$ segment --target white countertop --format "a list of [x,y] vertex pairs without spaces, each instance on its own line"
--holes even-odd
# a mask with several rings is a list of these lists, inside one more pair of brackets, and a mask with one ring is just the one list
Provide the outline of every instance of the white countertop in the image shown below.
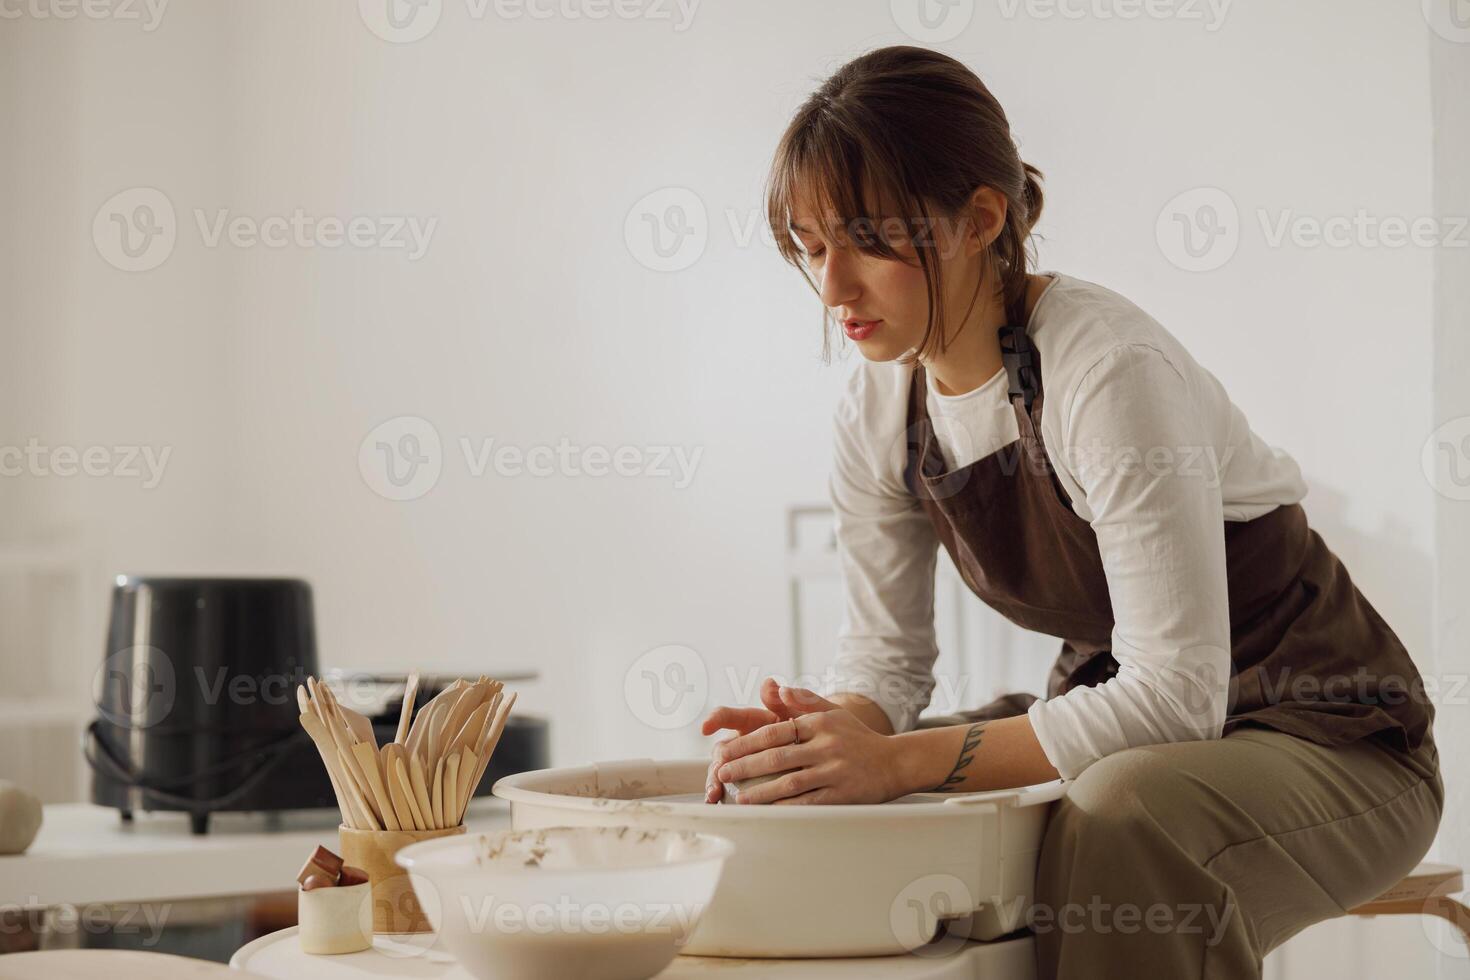
[[[63,904],[178,900],[258,894],[292,889],[303,862],[318,843],[338,851],[337,830],[341,817],[335,809],[283,812],[273,826],[265,814],[220,813],[212,815],[208,835],[192,835],[186,813],[138,813],[131,824],[123,824],[116,809],[81,803],[46,806],[39,836],[24,855],[0,857],[0,906],[47,907]],[[472,801],[466,821],[472,832],[510,829],[509,805],[499,799],[485,798]]]
[[[898,956],[818,959],[760,959],[678,956],[655,980],[694,980],[718,973],[722,980],[963,980],[1035,980],[1033,936],[1027,935],[991,942],[968,941]],[[301,952],[295,926],[255,940],[238,950],[229,964],[249,976],[287,980],[310,977],[314,980],[386,980],[390,978],[415,978],[419,980],[474,980],[433,937],[376,936],[371,951],[327,956],[311,956]]]

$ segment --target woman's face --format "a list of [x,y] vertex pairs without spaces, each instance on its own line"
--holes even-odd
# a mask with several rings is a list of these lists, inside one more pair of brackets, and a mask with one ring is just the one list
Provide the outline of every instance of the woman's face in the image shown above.
[[[799,202],[793,213],[792,230],[806,254],[807,267],[820,291],[822,301],[865,358],[874,361],[890,361],[921,345],[928,322],[929,306],[925,276],[918,262],[914,239],[925,240],[922,220],[892,218],[847,228],[829,211],[820,216]],[[956,321],[945,325],[947,337],[953,335],[973,296],[980,272],[984,246],[994,235],[977,234],[974,224],[961,218],[939,219],[929,226],[928,235],[936,247],[933,252],[944,294],[946,318]],[[854,241],[865,235],[879,235],[897,250],[899,258],[891,260],[861,252]]]

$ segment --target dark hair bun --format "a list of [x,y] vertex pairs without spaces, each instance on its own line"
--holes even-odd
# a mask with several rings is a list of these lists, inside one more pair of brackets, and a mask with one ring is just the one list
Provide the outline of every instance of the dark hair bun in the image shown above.
[[1044,200],[1041,181],[1042,175],[1038,168],[1023,162],[1025,185],[1024,197],[1027,209],[1026,223],[1028,231],[1035,226],[1042,212]]

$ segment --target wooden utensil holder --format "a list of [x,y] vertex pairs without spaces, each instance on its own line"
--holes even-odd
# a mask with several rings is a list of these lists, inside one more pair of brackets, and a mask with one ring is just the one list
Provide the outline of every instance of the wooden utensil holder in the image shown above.
[[466,833],[466,826],[461,824],[454,827],[428,830],[372,831],[339,826],[340,849],[344,864],[362,869],[368,876],[372,891],[373,929],[378,934],[428,933],[433,927],[423,912],[406,871],[395,863],[394,858],[398,850],[412,843]]

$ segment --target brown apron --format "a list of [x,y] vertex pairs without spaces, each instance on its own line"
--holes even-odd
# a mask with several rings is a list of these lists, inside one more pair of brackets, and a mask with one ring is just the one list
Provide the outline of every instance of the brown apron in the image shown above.
[[[1271,728],[1327,746],[1374,736],[1408,754],[1434,746],[1430,735],[1434,712],[1415,665],[1400,640],[1352,583],[1345,567],[1308,523],[1302,505],[1291,503],[1248,521],[1225,521],[1232,664],[1225,734],[1243,725]],[[925,369],[915,365],[908,406],[909,446],[905,482],[921,503],[963,580],[980,599],[1017,625],[1064,640],[1047,684],[1047,698],[1104,682],[1119,670],[1110,650],[1114,617],[1096,536],[1089,523],[1076,514],[1045,453],[1041,435],[1043,392],[1039,356],[1026,330],[1000,329],[1002,353],[1020,433],[1018,440],[962,468],[948,472],[927,411]],[[976,711],[962,712],[969,721],[1023,714],[1035,695],[1007,694]],[[1010,323],[1021,322],[1020,307],[1012,303]]]

